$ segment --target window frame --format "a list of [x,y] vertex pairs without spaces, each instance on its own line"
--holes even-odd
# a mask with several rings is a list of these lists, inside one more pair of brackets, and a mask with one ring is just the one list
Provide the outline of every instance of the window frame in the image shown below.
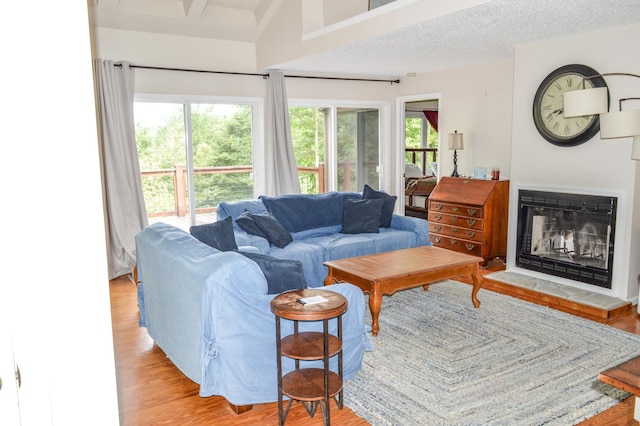
[[187,176],[189,184],[187,189],[189,204],[189,221],[192,225],[196,225],[195,192],[194,167],[192,154],[193,150],[191,130],[191,104],[245,105],[251,107],[252,120],[252,141],[253,195],[255,199],[266,191],[265,179],[264,154],[265,150],[264,143],[264,128],[263,99],[254,97],[229,97],[198,95],[161,94],[134,93],[134,102],[159,103],[169,103],[182,104],[184,109],[185,141]]
[[379,185],[380,189],[390,192],[391,186],[391,176],[385,170],[392,170],[391,149],[390,114],[390,102],[384,101],[326,100],[322,99],[289,98],[288,107],[324,108],[328,109],[326,128],[328,132],[325,136],[325,169],[327,181],[326,191],[337,191],[338,185],[337,160],[338,156],[337,137],[337,117],[339,108],[377,109],[379,113],[379,146],[378,153]]

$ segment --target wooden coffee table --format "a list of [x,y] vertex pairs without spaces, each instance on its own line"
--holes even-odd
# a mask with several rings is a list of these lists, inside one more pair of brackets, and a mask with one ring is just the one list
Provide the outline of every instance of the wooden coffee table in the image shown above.
[[482,258],[452,251],[442,248],[430,246],[412,248],[325,262],[324,265],[328,267],[328,274],[324,281],[325,286],[340,282],[350,282],[369,294],[369,305],[372,317],[372,335],[377,336],[379,329],[378,319],[382,304],[382,295],[392,295],[397,291],[422,286],[427,290],[430,284],[447,279],[459,276],[472,276],[473,286],[471,297],[474,306],[477,308],[481,305],[477,298],[477,294],[482,284],[482,278],[479,272],[479,263],[484,262]]

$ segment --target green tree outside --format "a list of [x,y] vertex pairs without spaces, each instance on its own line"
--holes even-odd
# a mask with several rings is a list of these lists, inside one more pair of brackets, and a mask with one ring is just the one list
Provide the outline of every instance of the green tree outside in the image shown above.
[[[252,142],[251,107],[244,105],[225,106],[224,113],[219,112],[220,106],[213,104],[191,104],[192,146],[194,168],[230,166],[252,166]],[[141,171],[170,170],[179,165],[186,169],[186,155],[183,104],[167,104],[160,124],[148,124],[141,120],[136,123],[136,139]],[[324,161],[325,119],[324,108],[290,108],[290,116],[292,137],[297,164],[301,166],[316,167]],[[250,172],[236,173],[195,174],[194,183],[196,198],[195,208],[214,208],[221,202],[253,198],[253,181]],[[152,177],[143,179],[143,190],[148,212],[175,211],[175,201],[173,175]],[[300,173],[300,179],[303,193],[318,193],[319,187],[316,174]],[[144,103],[136,103],[137,108],[145,108]]]

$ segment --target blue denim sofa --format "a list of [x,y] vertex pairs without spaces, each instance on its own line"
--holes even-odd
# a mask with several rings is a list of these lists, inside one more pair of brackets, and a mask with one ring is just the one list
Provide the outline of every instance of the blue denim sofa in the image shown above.
[[[258,265],[241,254],[231,251],[221,252],[201,242],[187,232],[163,223],[157,223],[144,228],[136,237],[138,276],[138,301],[140,309],[140,325],[146,327],[150,336],[172,362],[189,378],[200,385],[199,395],[204,397],[222,395],[234,407],[277,401],[277,371],[275,318],[269,307],[274,294],[267,294],[267,280]],[[363,352],[372,349],[364,322],[365,298],[360,289],[350,284],[327,286],[327,290],[342,294],[348,301],[348,310],[343,316],[343,371],[345,381],[354,376],[362,367]],[[300,322],[300,331],[322,331],[322,322]],[[282,320],[282,336],[293,333],[292,321]],[[294,369],[294,361],[283,357],[283,372],[288,372]],[[329,320],[331,333],[336,334],[337,320]],[[308,366],[322,368],[318,361],[307,361]],[[331,358],[331,368],[337,372],[337,358]]]
[[[428,222],[422,219],[396,215],[392,215],[390,227],[380,227],[378,233],[345,234],[340,232],[342,228],[344,198],[362,199],[361,193],[337,192],[311,195],[286,195],[275,197],[263,197],[253,200],[220,203],[217,210],[218,221],[231,216],[234,220],[233,224],[236,242],[241,250],[252,250],[281,259],[297,260],[301,262],[308,287],[321,287],[329,269],[322,263],[326,261],[426,245],[430,245]],[[250,234],[241,229],[236,220],[245,210],[255,214],[270,213],[291,233],[293,241],[282,248],[270,244],[265,238]]]
[[[269,305],[275,295],[267,293],[267,280],[256,263],[239,253],[231,251],[222,252],[203,243],[190,234],[168,224],[156,223],[145,228],[136,237],[140,326],[145,326],[150,336],[176,366],[189,378],[200,385],[199,394],[204,397],[218,395],[225,397],[232,406],[245,406],[277,400],[277,376],[275,330],[275,319]],[[268,212],[280,217],[280,222],[291,231],[292,241],[283,248],[273,246],[265,239],[241,230],[234,221],[234,236],[240,250],[267,254],[277,258],[301,261],[306,282],[309,287],[321,287],[327,271],[323,261],[429,244],[427,222],[421,219],[392,215],[389,228],[381,227],[378,233],[346,234],[340,232],[345,198],[360,199],[361,193],[330,193],[313,196],[305,195],[273,197],[219,204],[217,217],[221,220],[229,216],[236,218],[246,210],[257,214]],[[346,296],[349,310],[343,315],[343,372],[345,381],[351,378],[361,369],[364,350],[372,350],[364,320],[365,298],[359,287],[347,283],[325,287]],[[321,322],[300,323],[300,331],[321,331]],[[285,373],[294,369],[294,361],[283,357],[283,369]],[[283,320],[283,335],[291,334],[294,328],[290,322]],[[330,332],[336,333],[336,319],[330,321]],[[335,356],[331,361],[331,369],[338,368]]]

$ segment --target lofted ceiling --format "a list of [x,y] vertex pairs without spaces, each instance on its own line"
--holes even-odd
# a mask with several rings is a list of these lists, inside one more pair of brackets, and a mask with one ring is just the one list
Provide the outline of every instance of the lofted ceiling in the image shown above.
[[[640,22],[640,0],[493,0],[475,2],[476,6],[463,8],[455,12],[358,41],[349,43],[305,57],[273,65],[268,68],[305,73],[324,73],[394,77],[404,76],[408,73],[421,73],[513,57],[515,45],[559,38],[566,36]],[[278,7],[287,7],[282,3],[290,0],[89,0],[92,12],[93,25],[101,27],[248,42],[255,42]],[[620,40],[634,50],[636,41]],[[383,12],[382,7],[374,12]]]
[[247,42],[255,42],[263,25],[265,25],[270,8],[276,0],[88,0],[92,24],[99,27],[175,35]]

